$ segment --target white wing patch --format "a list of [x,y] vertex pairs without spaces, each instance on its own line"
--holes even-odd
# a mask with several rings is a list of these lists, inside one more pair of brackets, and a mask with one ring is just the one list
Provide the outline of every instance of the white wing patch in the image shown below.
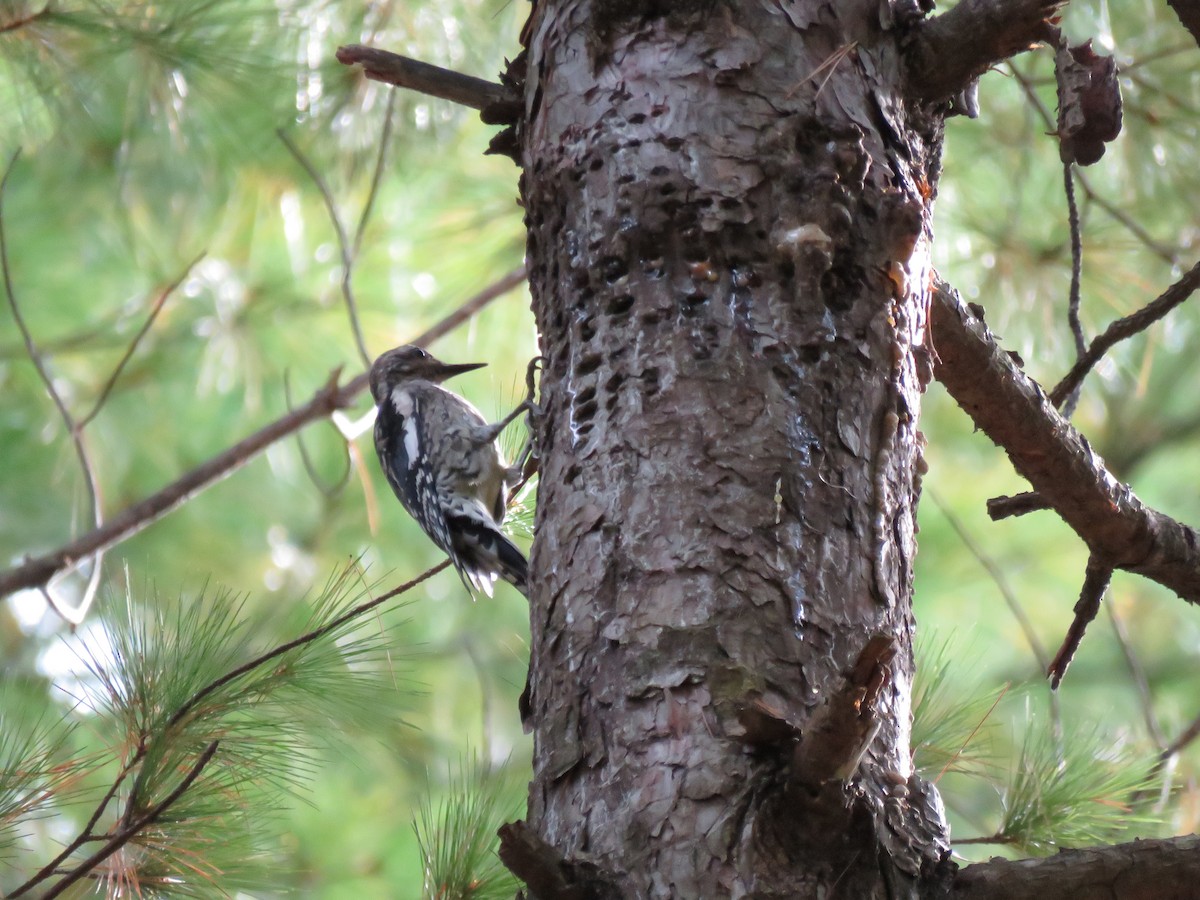
[[401,387],[397,387],[393,390],[391,398],[393,403],[400,415],[407,417],[412,414],[414,407],[414,401],[412,395]]

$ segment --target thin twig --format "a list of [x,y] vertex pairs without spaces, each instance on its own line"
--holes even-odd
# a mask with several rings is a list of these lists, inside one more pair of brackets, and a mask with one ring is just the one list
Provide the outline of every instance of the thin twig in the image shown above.
[[[349,405],[367,386],[368,376],[363,372],[340,388],[333,379],[317,391],[307,404],[279,418],[193,469],[152,495],[130,506],[108,519],[104,525],[47,554],[27,560],[19,565],[0,572],[0,598],[20,589],[41,586],[67,566],[118,544],[147,527],[206,488],[232,473],[270,446],[313,421],[330,416],[334,411]],[[483,308],[521,283],[525,277],[524,267],[504,275],[410,342],[423,346],[443,336],[472,317]]]
[[93,830],[126,778],[146,754],[145,746],[139,748],[131,759],[122,768],[97,805],[88,821],[81,830],[76,838],[67,845],[64,849],[26,881],[7,895],[8,900],[15,900],[44,881],[56,872],[60,864],[85,843],[96,839]]
[[985,570],[992,579],[1017,622],[1035,658],[1039,672],[1045,672],[1049,665],[1050,659],[1019,599],[1011,589],[1002,569],[978,544],[955,513],[946,505],[937,493],[927,488],[926,490],[935,507],[940,511],[967,550]]
[[[1080,317],[1082,260],[1082,244],[1080,220],[1075,194],[1071,162],[1063,161],[1064,190],[1067,202],[1071,252],[1071,277],[1068,301],[1068,324],[1074,340],[1077,360],[1086,352],[1086,342]],[[1080,393],[1078,387],[1060,403],[1060,409],[1065,419],[1070,419],[1077,405]]]
[[1148,733],[1161,752],[1166,745],[1166,740],[1153,709],[1153,697],[1147,676],[1122,620],[1114,608],[1114,604],[1106,604],[1106,609],[1110,623],[1129,670],[1140,699],[1143,715]]
[[356,345],[365,367],[370,367],[372,359],[367,349],[360,324],[356,301],[353,293],[352,282],[354,259],[351,246],[332,194],[325,180],[281,127],[275,132],[281,141],[309,176],[320,192],[335,232],[340,254],[342,270],[341,288]]
[[1200,738],[1200,716],[1198,716],[1172,743],[1163,750],[1161,755],[1164,760],[1169,758],[1179,753],[1198,738]]
[[1088,373],[1113,346],[1145,330],[1189,298],[1200,286],[1200,261],[1169,287],[1158,297],[1139,310],[1110,324],[1107,329],[1093,340],[1085,353],[1050,393],[1050,401],[1057,405],[1079,387]]
[[432,96],[444,99],[479,110],[496,103],[517,101],[516,94],[502,85],[456,72],[367,46],[354,44],[338,47],[335,58],[344,65],[361,65],[367,78],[414,90]]
[[[20,148],[13,155],[0,180],[0,267],[3,271],[4,288],[14,320],[20,332],[28,355],[60,415],[73,443],[83,473],[95,528],[103,526],[102,505],[98,480],[82,434],[82,426],[77,424],[55,386],[18,305],[11,276],[4,225],[3,204],[8,182],[20,154]],[[52,584],[48,579],[42,592],[54,610],[65,620],[73,625],[81,624],[96,595],[101,577],[103,557],[102,553],[96,556],[84,595],[78,605],[73,608],[55,598]]]
[[1053,689],[1057,689],[1083,638],[1086,628],[1098,613],[1103,596],[1111,581],[1113,570],[1112,566],[1101,560],[1095,553],[1089,557],[1079,599],[1074,608],[1074,618],[1063,643],[1047,671]]
[[[295,436],[303,465],[310,480],[323,496],[330,499],[336,497],[345,487],[348,482],[352,469],[351,465],[348,460],[345,472],[332,487],[326,487],[319,476],[303,439],[302,431],[297,431]],[[290,377],[285,369],[283,382],[285,403],[289,411],[293,409],[290,386]]]
[[366,228],[370,219],[382,180],[387,154],[390,144],[397,91],[389,91],[383,126],[379,140],[379,149],[367,198],[364,204],[356,229],[351,252],[354,259],[358,257]]
[[0,34],[7,32],[16,30],[29,25],[50,14],[50,7],[48,3],[43,8],[34,13],[14,19],[1,25],[0,26]]
[[[1048,670],[1050,658],[1022,604],[1011,588],[1003,571],[993,558],[983,550],[957,516],[932,489],[926,489],[934,505],[944,516],[968,551],[984,569],[992,579],[1013,616],[1016,620],[1035,658],[1039,674]],[[1050,691],[1050,712],[1054,733],[1060,736],[1062,728],[1061,712],[1057,694]]]
[[176,788],[161,801],[134,822],[118,831],[103,847],[77,865],[62,879],[56,883],[42,896],[43,900],[49,900],[60,895],[70,886],[86,876],[99,864],[123,847],[140,832],[157,821],[193,784],[216,753],[220,742],[214,740],[207,746],[191,769]]
[[127,347],[122,357],[102,388],[91,410],[79,420],[78,426],[81,430],[92,421],[101,410],[128,362],[164,307],[166,301],[179,287],[191,271],[206,256],[205,252],[201,252],[186,266],[177,278],[161,291],[142,326]]
[[[1138,223],[1116,205],[1108,201],[1094,189],[1082,171],[1075,171],[1075,177],[1089,202],[1094,203],[1137,238],[1146,247],[1169,264],[1176,265],[1178,256],[1175,251],[1157,241]],[[1033,82],[1017,66],[1014,61],[1008,61],[1009,70],[1042,120],[1048,132],[1052,134],[1057,132],[1056,120],[1037,95]]]

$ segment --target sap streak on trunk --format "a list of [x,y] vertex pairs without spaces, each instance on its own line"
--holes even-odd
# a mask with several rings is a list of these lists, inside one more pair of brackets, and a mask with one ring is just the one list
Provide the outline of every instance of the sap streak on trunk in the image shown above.
[[[542,473],[531,591],[534,763],[529,824],[567,862],[584,865],[616,895],[632,897],[813,896],[883,897],[944,856],[945,836],[934,793],[911,774],[908,743],[912,619],[910,606],[919,441],[916,425],[926,355],[922,347],[928,284],[928,215],[940,138],[937,120],[907,109],[900,94],[896,37],[880,27],[879,3],[725,2],[660,3],[538,0],[531,25],[522,164],[532,293],[548,362],[543,381]],[[882,726],[852,778],[818,786],[805,777],[805,745],[794,740],[846,684],[846,674],[876,634],[900,648],[878,702]]]

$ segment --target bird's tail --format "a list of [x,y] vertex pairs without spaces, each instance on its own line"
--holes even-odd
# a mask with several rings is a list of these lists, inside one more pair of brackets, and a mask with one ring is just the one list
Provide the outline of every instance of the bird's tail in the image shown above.
[[447,517],[454,544],[452,556],[457,570],[467,586],[491,596],[493,583],[497,577],[502,578],[528,597],[528,563],[520,549],[503,533],[495,522],[480,508],[451,513]]

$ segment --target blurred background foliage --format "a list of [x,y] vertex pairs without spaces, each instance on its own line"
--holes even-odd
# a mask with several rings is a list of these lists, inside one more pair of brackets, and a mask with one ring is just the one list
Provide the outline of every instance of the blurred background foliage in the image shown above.
[[[182,277],[85,435],[109,517],[287,411],[284,382],[299,405],[337,369],[362,371],[341,293],[341,252],[319,189],[276,134],[281,128],[320,173],[351,236],[372,196],[352,280],[369,353],[405,342],[522,262],[524,238],[512,162],[482,155],[491,133],[469,110],[367,81],[332,58],[338,44],[363,42],[490,79],[513,54],[528,6],[520,0],[134,2],[130,0],[0,1],[0,152],[22,151],[3,197],[13,292],[62,398],[78,418],[87,412],[161,293]],[[1161,794],[1142,784],[1156,756],[1200,715],[1194,672],[1200,632],[1195,611],[1149,582],[1119,574],[1053,705],[1038,663],[1064,636],[1086,564],[1086,549],[1051,513],[991,524],[984,500],[1026,487],[935,383],[928,392],[922,428],[929,441],[916,587],[917,616],[927,647],[917,761],[942,787],[957,839],[1003,835],[1017,854],[1084,840],[1194,832],[1200,817],[1196,746],[1169,760]],[[259,849],[270,890],[331,898],[420,897],[438,820],[460,827],[480,809],[519,810],[530,750],[515,713],[527,656],[527,605],[512,589],[476,604],[446,571],[368,622],[391,648],[376,661],[388,678],[335,753],[312,751],[297,798],[274,813],[274,842]],[[0,769],[8,736],[41,716],[71,722],[80,752],[104,743],[95,715],[65,685],[82,676],[78,638],[103,646],[110,608],[196,605],[215,584],[241,595],[248,615],[278,609],[281,636],[333,573],[357,558],[381,591],[439,562],[439,554],[391,497],[364,436],[352,454],[328,422],[302,432],[313,473],[291,437],[109,553],[97,611],[75,636],[32,589],[0,602]],[[1047,387],[1065,373],[1074,351],[1065,318],[1071,249],[1057,148],[1039,108],[1055,111],[1052,55],[1039,50],[982,79],[980,119],[950,121],[936,219],[936,263]],[[1199,50],[1164,4],[1074,3],[1063,21],[1068,37],[1117,55],[1125,101],[1125,131],[1079,186],[1084,248],[1083,317],[1088,336],[1152,299],[1197,259]],[[1075,420],[1098,450],[1145,501],[1187,522],[1200,523],[1200,370],[1191,346],[1200,316],[1187,304],[1140,338],[1119,347],[1087,382]],[[0,567],[52,550],[89,526],[89,499],[70,440],[5,309],[0,325]],[[524,289],[513,290],[432,347],[444,359],[490,363],[457,384],[489,416],[512,407],[537,340]],[[1126,829],[1065,828],[1062,812],[1031,810],[1029,772],[1049,762],[1128,775],[1058,792],[1111,813],[1139,785],[1145,801]],[[28,831],[0,861],[0,893],[20,882],[73,833],[71,816]],[[489,768],[507,777],[472,808],[437,806]],[[79,598],[82,577],[58,585],[65,602]],[[381,182],[371,191],[382,138],[389,131]],[[961,845],[964,857],[992,855],[998,847]]]

